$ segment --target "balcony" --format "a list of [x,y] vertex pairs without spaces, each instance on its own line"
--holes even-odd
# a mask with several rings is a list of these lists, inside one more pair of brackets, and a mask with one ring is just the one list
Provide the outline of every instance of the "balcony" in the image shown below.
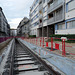
[[60,0],[53,2],[50,6],[47,11],[48,14],[62,6],[64,4],[63,0]]
[[48,26],[49,25],[55,22],[55,20],[53,16],[52,18],[50,18],[47,22]]
[[40,29],[43,25],[41,22],[39,25],[39,27]]
[[39,0],[39,3],[43,1],[41,0]]
[[41,13],[39,16],[39,19],[43,19],[41,18],[43,17]]
[[48,18],[47,24],[50,25],[64,20],[65,18],[63,13],[61,13],[57,15],[49,19]]
[[56,17],[55,20],[56,22],[64,19],[64,16],[62,12],[61,14],[54,16]]
[[43,6],[42,2],[39,6],[39,10],[42,10]]
[[53,0],[47,0],[47,3],[51,2]]

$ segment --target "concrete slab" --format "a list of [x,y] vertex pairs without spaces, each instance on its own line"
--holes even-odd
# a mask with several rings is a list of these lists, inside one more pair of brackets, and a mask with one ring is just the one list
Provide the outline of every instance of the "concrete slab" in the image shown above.
[[25,70],[32,69],[36,69],[37,68],[38,70],[38,66],[36,65],[21,65],[16,69],[21,70]]
[[18,54],[25,54],[25,52],[19,52],[17,51]]
[[17,60],[22,60],[29,59],[33,59],[29,57],[24,57],[26,58],[17,58]]
[[34,65],[34,61],[20,61],[14,64],[26,64],[29,63],[27,64],[33,63]]
[[31,57],[28,55],[25,55],[21,56],[15,56],[15,58],[20,58]]
[[22,72],[16,75],[44,75],[45,72],[48,72],[46,71],[40,71],[42,72],[34,71],[31,71],[27,72]]
[[23,55],[16,55],[19,56],[24,56],[29,54],[25,54]]

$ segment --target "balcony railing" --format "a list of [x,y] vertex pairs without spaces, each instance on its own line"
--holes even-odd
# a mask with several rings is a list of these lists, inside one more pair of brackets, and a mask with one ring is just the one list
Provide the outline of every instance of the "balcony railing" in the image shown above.
[[54,2],[52,2],[54,3],[49,6],[51,7],[49,7],[47,12],[49,13],[55,10],[61,6],[63,5],[63,0],[59,0]]
[[50,18],[47,22],[48,25],[53,23],[54,21],[55,23],[55,20],[53,16],[52,18]]
[[56,20],[54,21],[57,21],[62,20],[64,15],[62,13],[58,15],[56,15]]
[[39,25],[39,27],[40,29],[43,25],[41,22]]
[[43,17],[41,13],[39,16],[39,20],[40,19]]
[[59,22],[60,22],[60,21],[65,19],[63,13],[61,13],[57,15],[49,19],[48,19],[47,23],[48,25],[53,24]]

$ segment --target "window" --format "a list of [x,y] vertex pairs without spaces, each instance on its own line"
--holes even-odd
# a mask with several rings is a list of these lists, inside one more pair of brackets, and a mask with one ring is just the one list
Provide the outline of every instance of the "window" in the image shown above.
[[48,16],[45,16],[43,19],[44,22],[46,22],[48,18]]
[[67,22],[67,29],[74,28],[75,28],[75,20],[73,21]]
[[73,21],[72,25],[75,29],[75,21]]
[[53,0],[50,1],[52,2],[48,3],[48,7],[51,7],[53,4]]
[[45,0],[43,0],[43,3],[45,3]]
[[31,19],[31,23],[32,22],[38,18],[39,16],[39,14],[37,14]]
[[68,11],[75,9],[75,0],[74,0],[69,3],[68,4]]
[[56,15],[62,14],[62,7],[60,7],[60,8],[56,10]]
[[38,21],[34,23],[33,26],[37,26],[39,23],[39,21]]
[[48,17],[49,19],[53,17],[54,16],[53,13],[51,13],[47,15],[49,16]]
[[35,6],[36,4],[37,6],[37,4],[39,0],[36,0]]
[[48,0],[43,0],[43,4],[44,3]]
[[65,28],[65,23],[61,23],[63,24],[58,24],[58,30],[66,29]]
[[47,7],[46,5],[43,9],[43,13],[45,13],[47,11]]
[[38,4],[39,0],[36,0],[35,5],[34,3],[33,7],[31,7],[30,11],[32,11],[37,4]]
[[43,4],[42,3],[42,1],[40,1],[39,5]]

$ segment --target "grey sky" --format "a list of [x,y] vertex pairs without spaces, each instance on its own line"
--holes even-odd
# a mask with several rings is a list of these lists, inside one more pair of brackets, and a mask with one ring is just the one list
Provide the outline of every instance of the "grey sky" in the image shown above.
[[24,17],[28,17],[29,19],[29,15],[30,7],[32,4],[34,0],[0,0],[0,5],[2,8],[5,15],[7,19],[9,24],[10,24],[11,28],[17,28],[17,27],[19,23]]

